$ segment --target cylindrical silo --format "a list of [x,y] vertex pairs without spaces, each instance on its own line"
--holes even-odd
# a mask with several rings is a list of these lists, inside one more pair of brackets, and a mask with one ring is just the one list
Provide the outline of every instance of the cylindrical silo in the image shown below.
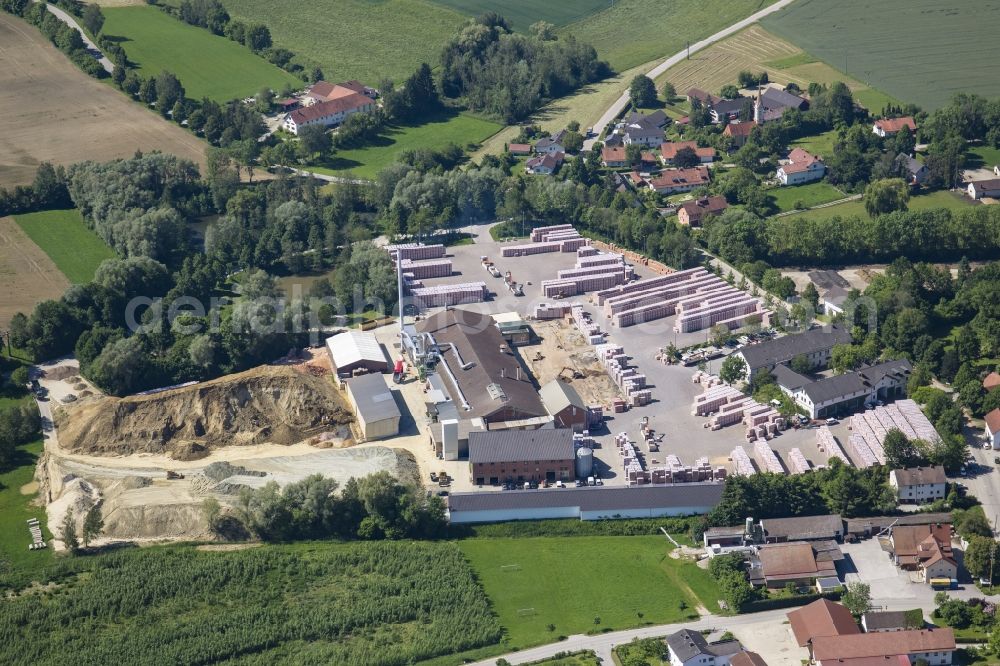
[[575,470],[576,478],[586,480],[593,472],[593,450],[588,447],[580,447],[576,453]]

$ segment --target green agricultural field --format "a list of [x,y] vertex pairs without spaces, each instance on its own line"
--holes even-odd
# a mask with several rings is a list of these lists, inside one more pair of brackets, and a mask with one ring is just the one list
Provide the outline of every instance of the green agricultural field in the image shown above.
[[841,199],[847,195],[832,185],[824,181],[795,186],[784,186],[768,190],[768,196],[771,203],[778,213],[793,210],[797,208],[808,208]]
[[414,126],[392,126],[371,145],[360,148],[338,151],[332,161],[322,167],[309,167],[317,172],[327,174],[337,174],[348,171],[359,178],[374,179],[379,171],[395,161],[400,151],[419,149],[440,149],[451,142],[465,148],[478,145],[501,129],[500,124],[465,114],[457,114]]
[[102,33],[112,39],[119,39],[130,61],[138,66],[140,74],[147,77],[164,70],[173,72],[185,87],[187,97],[197,99],[207,97],[220,102],[253,95],[265,85],[280,90],[287,82],[296,87],[303,85],[300,79],[269,63],[243,46],[224,37],[214,35],[204,29],[188,25],[168,15],[159,9],[148,6],[104,8],[106,19]]
[[860,80],[899,99],[916,103],[927,109],[940,108],[957,92],[975,92],[987,97],[1000,97],[1000,77],[996,77],[995,64],[1000,58],[1000,0],[981,0],[973,5],[942,2],[938,0],[887,0],[873,4],[867,0],[799,0],[783,10],[763,19],[762,24],[770,31],[796,44],[809,53]]
[[468,17],[442,5],[425,0],[288,0],[281,2],[266,0],[224,0],[224,4],[233,18],[248,22],[262,22],[269,27],[274,43],[319,64],[328,81],[357,79],[376,87],[384,76],[399,81],[410,75],[424,61],[436,67],[443,46]]
[[489,0],[431,0],[437,4],[444,5],[469,16],[477,16],[489,11],[499,12],[506,18],[515,31],[527,32],[531,24],[540,21],[546,21],[558,27],[580,20],[610,7],[612,3],[607,0],[551,0],[541,3],[536,0],[505,0],[502,4]]
[[[972,205],[969,199],[962,195],[946,191],[936,191],[911,198],[908,209],[914,211],[938,208],[959,209]],[[802,212],[800,216],[815,219],[827,219],[836,216],[844,217],[857,216],[868,218],[864,205],[859,199],[834,206]]]
[[663,59],[683,49],[688,41],[692,43],[709,36],[772,3],[775,0],[725,0],[720,2],[706,3],[701,0],[617,0],[610,8],[568,25],[561,32],[575,35],[579,40],[593,45],[602,59],[608,60],[616,70],[623,70],[648,62]]
[[83,284],[92,280],[95,271],[102,261],[115,256],[114,252],[91,230],[86,227],[78,209],[44,211],[16,216],[15,220],[29,238],[43,250],[72,284]]
[[669,544],[660,536],[602,537],[551,537],[508,539],[470,539],[459,541],[458,545],[472,564],[510,640],[510,647],[522,647],[554,641],[556,636],[681,621],[692,616],[700,604],[717,613],[718,591],[709,573],[690,562],[668,556]]

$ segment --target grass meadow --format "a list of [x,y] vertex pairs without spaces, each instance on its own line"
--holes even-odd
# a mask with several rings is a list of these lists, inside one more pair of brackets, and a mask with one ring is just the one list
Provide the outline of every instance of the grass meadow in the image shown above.
[[540,21],[545,21],[559,27],[585,18],[610,7],[612,3],[607,0],[551,0],[541,3],[536,0],[506,0],[502,3],[498,3],[493,0],[431,0],[436,4],[448,7],[468,16],[477,16],[489,11],[497,11],[507,19],[513,29],[520,32],[527,32],[531,24]]
[[524,647],[553,641],[559,636],[681,621],[697,614],[696,607],[702,605],[717,613],[718,590],[709,573],[690,562],[671,558],[668,554],[670,547],[662,536],[586,536],[507,539],[466,539],[457,543],[473,566],[505,630],[511,647]]
[[771,204],[779,213],[795,209],[797,204],[806,208],[842,199],[847,195],[832,185],[824,181],[820,181],[803,185],[778,187],[767,191]]
[[0,576],[8,569],[32,572],[41,570],[52,562],[52,549],[29,551],[27,546],[32,540],[25,521],[30,518],[36,518],[41,522],[44,538],[51,536],[46,526],[46,514],[44,508],[30,504],[38,491],[32,488],[35,463],[42,450],[42,442],[38,440],[20,448],[20,458],[14,468],[0,473]]
[[898,99],[915,103],[929,110],[943,106],[955,92],[975,92],[987,97],[1000,97],[1000,77],[996,76],[995,64],[1000,58],[1000,41],[996,38],[1000,25],[1000,1],[984,0],[972,6],[944,3],[939,0],[887,0],[877,3],[860,0],[799,0],[788,7],[763,19],[764,27],[835,67]]
[[[962,194],[945,191],[937,191],[912,197],[909,202],[909,210],[914,211],[938,208],[959,209],[967,207],[971,204],[970,200]],[[862,218],[869,217],[861,200],[857,200],[824,208],[801,212],[800,216],[815,219],[827,219],[836,216],[845,217],[858,216]]]
[[300,79],[271,64],[245,47],[224,37],[214,35],[204,29],[188,25],[168,15],[159,9],[148,6],[106,8],[103,34],[111,38],[118,38],[130,61],[136,64],[141,74],[147,78],[165,69],[174,73],[185,87],[187,97],[194,99],[206,97],[221,102],[253,95],[266,85],[279,90],[286,82],[298,87],[303,85]]
[[78,209],[43,211],[15,216],[15,221],[32,241],[39,246],[71,283],[82,284],[92,280],[96,269],[103,260],[115,257],[114,252],[91,230],[86,227]]
[[501,129],[501,124],[466,114],[455,114],[413,126],[391,126],[370,145],[354,149],[340,150],[328,164],[321,166],[310,166],[309,169],[326,174],[349,172],[359,178],[374,179],[379,171],[396,160],[400,151],[418,149],[439,149],[452,142],[464,148],[477,146]]
[[791,142],[791,147],[799,147],[817,156],[828,158],[832,156],[834,151],[834,145],[838,137],[838,130],[829,130],[829,131],[800,138]]

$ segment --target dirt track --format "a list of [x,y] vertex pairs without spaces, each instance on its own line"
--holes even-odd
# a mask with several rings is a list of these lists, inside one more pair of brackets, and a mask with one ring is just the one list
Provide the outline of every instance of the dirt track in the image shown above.
[[0,186],[8,187],[31,182],[38,164],[43,161],[66,165],[85,160],[104,161],[133,155],[137,151],[161,150],[198,162],[203,168],[205,144],[188,132],[145,110],[109,85],[89,77],[75,66],[29,23],[5,13],[0,13],[0,97],[0,115],[3,119],[3,129],[0,133]]
[[7,328],[12,316],[19,311],[29,313],[38,302],[59,297],[69,285],[68,281],[44,252],[28,238],[11,217],[0,217],[0,328]]

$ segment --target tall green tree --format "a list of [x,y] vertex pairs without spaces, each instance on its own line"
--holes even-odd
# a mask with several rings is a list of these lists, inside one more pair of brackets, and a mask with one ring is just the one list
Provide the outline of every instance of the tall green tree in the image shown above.
[[643,108],[653,107],[657,101],[657,95],[654,82],[648,77],[644,75],[636,75],[630,83],[629,94],[632,102],[636,107]]

